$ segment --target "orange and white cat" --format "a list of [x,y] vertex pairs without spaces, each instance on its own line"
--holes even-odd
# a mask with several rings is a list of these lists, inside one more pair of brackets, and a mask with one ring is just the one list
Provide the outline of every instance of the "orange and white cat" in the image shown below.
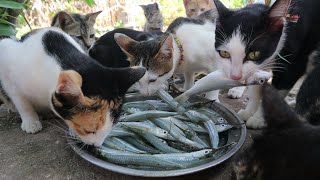
[[187,17],[195,17],[206,11],[214,8],[214,5],[212,0],[184,0],[184,5]]

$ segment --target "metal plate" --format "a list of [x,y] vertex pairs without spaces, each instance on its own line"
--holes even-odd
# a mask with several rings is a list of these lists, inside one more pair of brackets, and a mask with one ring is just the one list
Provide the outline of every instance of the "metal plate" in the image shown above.
[[[223,162],[229,158],[233,155],[240,149],[244,142],[246,137],[246,127],[243,121],[238,117],[236,115],[234,111],[229,109],[218,103],[213,102],[208,106],[212,109],[217,112],[232,125],[239,125],[227,131],[226,137],[227,137],[226,145],[232,142],[236,142],[237,143],[225,149],[221,155],[217,158],[212,159],[212,161],[193,167],[184,169],[172,170],[146,169],[141,169],[133,167],[127,167],[107,162],[98,158],[90,152],[79,148],[75,143],[69,143],[74,151],[78,154],[84,159],[91,163],[108,170],[123,174],[135,176],[150,177],[168,177],[184,175],[193,173],[213,167]],[[132,101],[152,99],[157,99],[156,97],[152,97],[132,96],[128,95],[126,98],[126,101]],[[199,101],[207,101],[208,100],[201,97],[197,96],[190,99],[190,102]],[[69,141],[73,141],[70,138]]]

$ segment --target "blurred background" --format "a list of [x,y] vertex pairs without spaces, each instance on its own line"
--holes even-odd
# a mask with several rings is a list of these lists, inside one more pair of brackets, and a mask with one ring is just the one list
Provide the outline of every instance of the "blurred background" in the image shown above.
[[[148,4],[156,2],[159,4],[161,12],[164,18],[165,27],[169,25],[175,18],[185,16],[185,12],[183,4],[183,0],[14,0],[10,1],[21,3],[22,7],[18,9],[20,14],[17,18],[16,24],[14,28],[16,31],[16,36],[19,37],[29,31],[30,31],[30,27],[34,29],[41,27],[46,27],[50,26],[52,18],[57,12],[63,10],[72,13],[84,13],[84,14],[103,10],[96,20],[95,28],[97,29],[97,36],[98,36],[108,31],[121,27],[126,27],[139,30],[142,29],[145,22],[145,19],[142,8],[138,5]],[[271,0],[221,0],[227,7],[238,8],[243,7],[244,5],[256,2],[267,3]],[[1,6],[1,3],[6,1],[0,0],[0,19],[0,23],[6,24],[1,18],[6,20],[6,15],[3,10],[4,6]],[[3,28],[0,24],[0,35]],[[27,21],[29,25],[28,27]]]

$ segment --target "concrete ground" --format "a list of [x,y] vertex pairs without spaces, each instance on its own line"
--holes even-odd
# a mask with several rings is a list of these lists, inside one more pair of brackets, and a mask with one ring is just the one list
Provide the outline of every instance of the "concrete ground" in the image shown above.
[[[152,179],[150,178],[145,178],[129,176],[116,173],[100,168],[85,161],[74,152],[68,144],[64,134],[65,128],[62,120],[52,119],[42,120],[43,130],[36,134],[28,134],[22,131],[20,127],[21,120],[18,115],[13,113],[9,114],[3,106],[0,109],[0,179],[7,179],[11,180],[28,179],[76,179],[78,180],[87,179],[126,180],[133,180]],[[161,179],[176,180],[196,179],[207,180],[225,180],[230,179],[231,171],[230,160],[218,166],[195,174],[171,178],[163,178]],[[227,98],[225,94],[221,95],[222,102],[236,111],[244,107],[244,98],[237,100]],[[252,131],[249,131],[244,147],[248,145],[252,140],[251,135]]]

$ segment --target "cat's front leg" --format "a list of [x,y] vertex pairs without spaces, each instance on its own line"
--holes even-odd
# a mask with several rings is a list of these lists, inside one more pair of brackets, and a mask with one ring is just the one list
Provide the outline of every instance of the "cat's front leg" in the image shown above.
[[183,92],[184,92],[189,89],[194,85],[194,73],[192,72],[185,72],[184,75],[185,82],[184,83],[183,89],[180,90]]
[[249,101],[245,109],[243,111],[243,109],[238,112],[238,114],[242,120],[246,121],[257,111],[259,104],[260,106],[261,96],[261,86],[259,85],[255,85],[257,86],[249,86],[248,89],[248,93]]
[[260,129],[266,127],[267,125],[264,119],[263,114],[263,109],[261,103],[259,103],[257,111],[247,120],[246,125],[249,128],[256,129]]
[[22,130],[28,133],[35,133],[41,130],[42,129],[42,125],[40,121],[39,122],[39,117],[31,103],[25,98],[23,97],[16,96],[12,96],[12,98],[11,98],[17,109],[19,113],[22,120],[22,122],[21,126]]
[[244,92],[246,88],[247,87],[235,87],[231,89],[229,89],[228,93],[228,97],[235,98],[233,99],[241,98],[241,97]]

